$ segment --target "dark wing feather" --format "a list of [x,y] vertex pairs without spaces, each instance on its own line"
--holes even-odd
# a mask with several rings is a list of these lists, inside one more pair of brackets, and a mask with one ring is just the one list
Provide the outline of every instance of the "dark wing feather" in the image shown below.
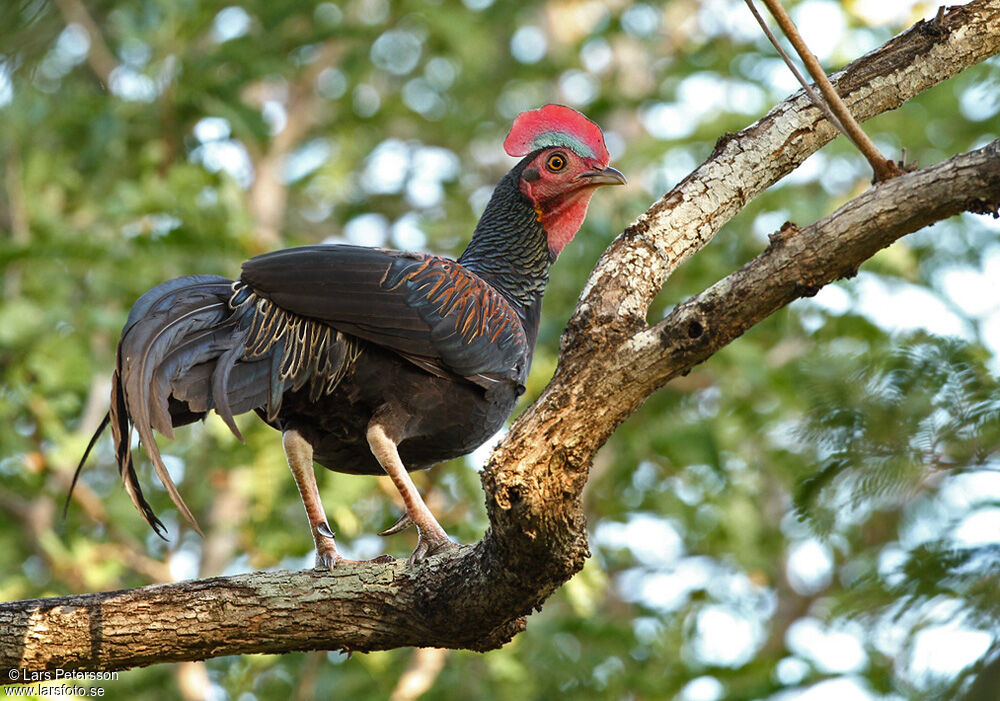
[[288,249],[260,256],[245,263],[241,280],[258,294],[288,312],[325,322],[338,329],[399,353],[430,372],[460,375],[487,387],[499,380],[512,380],[522,384],[527,374],[529,345],[517,312],[498,291],[454,260],[429,255],[342,245],[320,245]]

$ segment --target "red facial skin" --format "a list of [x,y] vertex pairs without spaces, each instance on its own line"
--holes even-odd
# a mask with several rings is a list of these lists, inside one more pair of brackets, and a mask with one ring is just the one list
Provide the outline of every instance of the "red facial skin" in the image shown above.
[[603,172],[607,164],[593,158],[585,158],[564,147],[550,147],[540,152],[523,171],[519,185],[521,192],[530,200],[547,235],[549,249],[554,259],[578,231],[585,217],[590,200],[596,188],[610,182],[594,175]]

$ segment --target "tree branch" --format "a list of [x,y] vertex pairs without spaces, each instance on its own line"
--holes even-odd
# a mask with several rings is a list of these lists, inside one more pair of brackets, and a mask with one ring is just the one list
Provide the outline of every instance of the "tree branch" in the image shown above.
[[322,108],[322,101],[315,91],[316,80],[323,71],[339,62],[345,50],[343,41],[336,37],[321,45],[314,60],[306,66],[289,86],[287,100],[285,105],[286,121],[282,130],[275,134],[267,148],[257,156],[255,152],[254,165],[255,177],[248,193],[247,203],[255,222],[255,242],[262,251],[274,248],[280,240],[280,231],[287,207],[287,185],[281,180],[281,172],[288,157],[315,124]]
[[860,264],[902,236],[961,212],[997,214],[1000,205],[1000,139],[980,149],[960,155],[941,163],[879,184],[851,201],[827,217],[801,230],[789,222],[770,237],[770,246],[757,258],[675,309],[659,323],[635,336],[629,344],[634,351],[626,361],[643,365],[644,380],[659,385],[705,359],[749,328],[797,298],[815,295],[821,287],[838,278],[854,277]]
[[[481,650],[497,648],[522,629],[527,615],[582,566],[588,553],[581,497],[594,454],[612,432],[664,380],[698,362],[782,305],[851,270],[892,239],[960,210],[984,211],[1000,205],[1000,147],[995,144],[879,185],[825,219],[799,231],[786,228],[759,258],[682,306],[652,329],[644,323],[647,306],[673,268],[703,246],[738,209],[828,141],[835,133],[803,95],[796,94],[750,128],[721,141],[711,159],[657,203],[611,245],[592,276],[565,335],[559,369],[541,398],[518,419],[482,474],[491,526],[482,540],[408,569],[404,562],[362,565],[332,572],[268,572],[103,593],[0,604],[0,667],[111,669],[232,654],[317,649],[372,650],[414,645]],[[837,86],[857,115],[871,117],[1000,50],[1000,0],[982,0],[947,13],[933,25],[922,23],[844,70]]]
[[[749,202],[790,172],[837,135],[801,90],[771,110],[764,118],[737,133],[722,136],[710,158],[638,218],[614,241],[599,261],[583,293],[572,323],[588,336],[598,327],[611,325],[619,332],[644,326],[646,310],[673,270],[711,241],[719,230]],[[855,116],[863,121],[899,106],[914,96],[1000,51],[1000,0],[978,0],[953,9],[931,22],[920,22],[833,76],[835,87]]]
[[99,27],[81,0],[54,0],[66,23],[79,25],[87,32],[90,43],[87,55],[87,62],[93,72],[106,87],[110,85],[110,76],[119,63],[105,41]]

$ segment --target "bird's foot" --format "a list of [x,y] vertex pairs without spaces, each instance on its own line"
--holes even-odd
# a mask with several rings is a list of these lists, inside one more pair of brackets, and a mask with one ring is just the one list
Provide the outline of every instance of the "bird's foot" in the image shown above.
[[414,521],[408,513],[404,513],[392,526],[378,533],[379,536],[390,536],[401,532],[412,526],[417,525],[418,533],[418,545],[408,560],[408,565],[414,565],[435,554],[457,546],[438,525],[429,523],[422,528]]
[[314,529],[314,539],[316,547],[315,569],[333,571],[337,566],[369,563],[386,564],[393,562],[394,558],[389,555],[383,555],[371,560],[353,560],[343,557],[336,548],[334,535],[327,523],[321,523]]
[[315,569],[333,571],[338,563],[343,559],[338,552],[330,552],[317,549],[315,560]]
[[409,567],[417,564],[432,556],[458,547],[458,544],[451,540],[441,527],[434,529],[421,529],[418,525],[418,545],[407,561]]
[[370,560],[355,560],[346,558],[337,553],[334,557],[330,557],[328,554],[317,551],[315,569],[333,571],[338,567],[346,565],[371,564],[389,564],[395,561],[394,557],[388,554],[379,556]]

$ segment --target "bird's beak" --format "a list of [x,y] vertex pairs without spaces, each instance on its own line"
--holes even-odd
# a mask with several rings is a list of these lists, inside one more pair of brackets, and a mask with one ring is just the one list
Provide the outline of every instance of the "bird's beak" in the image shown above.
[[578,176],[578,180],[585,181],[588,186],[617,185],[626,185],[627,181],[624,175],[616,169],[611,167],[608,167],[602,170],[586,172]]

